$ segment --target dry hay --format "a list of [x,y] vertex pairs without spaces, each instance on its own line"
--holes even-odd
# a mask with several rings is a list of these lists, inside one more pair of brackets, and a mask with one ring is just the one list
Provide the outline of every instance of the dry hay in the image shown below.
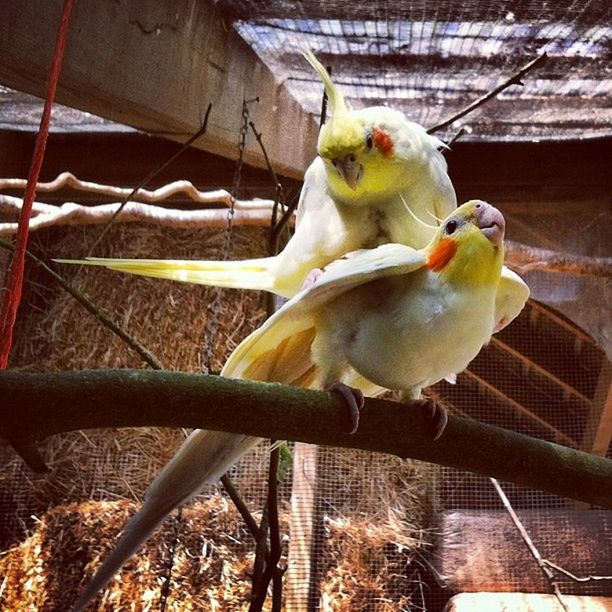
[[418,567],[413,564],[415,544],[406,547],[398,543],[398,535],[389,525],[372,523],[366,519],[328,519],[325,524],[326,546],[324,561],[328,568],[320,585],[321,595],[320,599],[321,609],[327,612],[351,612],[357,610],[370,610],[377,612],[393,612],[411,609],[412,593],[420,588],[421,580]]
[[[126,501],[112,502],[88,502],[57,507],[38,520],[34,533],[20,545],[6,552],[0,559],[0,573],[3,577],[0,589],[0,609],[49,611],[68,610],[107,552],[113,545],[120,529],[136,509],[136,504]],[[250,594],[254,544],[251,536],[233,505],[222,497],[217,495],[185,508],[179,527],[167,607],[168,611],[203,610],[226,612],[247,609]],[[127,609],[138,611],[159,609],[161,591],[171,553],[170,548],[176,533],[176,521],[166,521],[139,553],[126,563],[120,575],[114,577],[97,602],[96,611],[105,612]]]
[[319,454],[317,492],[324,530],[318,559],[322,610],[345,611],[368,609],[384,612],[408,609],[412,591],[420,585],[418,569],[414,565],[415,551],[425,545],[423,527],[426,515],[430,510],[428,496],[431,492],[430,482],[435,476],[435,467],[424,463],[371,452],[343,449],[321,448]]

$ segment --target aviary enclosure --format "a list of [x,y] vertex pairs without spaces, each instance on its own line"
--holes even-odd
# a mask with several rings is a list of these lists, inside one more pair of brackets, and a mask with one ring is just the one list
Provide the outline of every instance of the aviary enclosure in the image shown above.
[[[0,543],[0,608],[4,610],[70,610],[108,553],[155,476],[174,454],[192,426],[290,440],[286,443],[261,442],[216,483],[173,512],[89,605],[89,610],[369,610],[373,611],[612,610],[612,376],[610,339],[612,88],[610,71],[612,16],[609,2],[362,1],[354,2],[155,0],[150,2],[89,0],[18,1],[0,3],[0,268],[4,276],[1,347],[10,352],[0,373]],[[426,416],[416,405],[366,399],[356,434],[348,434],[341,405],[332,394],[217,378],[232,351],[284,302],[269,293],[198,285],[52,261],[96,257],[232,261],[266,257],[282,250],[293,233],[304,173],[316,156],[320,125],[335,119],[321,81],[302,53],[312,49],[352,109],[382,106],[396,109],[440,139],[458,203],[480,198],[496,206],[505,216],[505,264],[525,280],[532,295],[516,319],[492,338],[454,383],[442,381],[423,390],[430,403],[449,412],[449,423],[438,441],[432,439]],[[17,260],[25,257],[21,298]],[[14,328],[7,313],[18,304]],[[441,221],[432,216],[420,220],[434,226]]]

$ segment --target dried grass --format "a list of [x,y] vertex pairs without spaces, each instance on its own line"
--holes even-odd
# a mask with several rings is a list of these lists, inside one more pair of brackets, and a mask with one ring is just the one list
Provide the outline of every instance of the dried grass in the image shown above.
[[375,453],[345,449],[320,448],[317,472],[325,476],[318,480],[317,496],[324,527],[324,537],[313,555],[319,567],[322,610],[345,612],[364,609],[388,612],[409,608],[412,592],[419,583],[418,569],[413,566],[415,551],[424,545],[423,527],[426,513],[430,510],[427,498],[432,489],[428,484],[435,475],[435,468],[428,464]]
[[[0,608],[4,610],[32,610],[45,611],[68,610],[116,540],[119,530],[136,509],[136,504],[126,501],[110,502],[88,502],[57,507],[42,517],[32,535],[21,544],[0,556],[0,573],[3,577],[0,589]],[[250,573],[253,562],[253,542],[234,506],[221,496],[216,495],[185,509],[179,525],[170,590],[167,605],[169,611],[207,610],[227,612],[247,609],[251,585]],[[101,612],[124,610],[144,611],[159,609],[161,591],[176,527],[176,521],[167,521],[138,554],[129,561],[98,598],[95,609]]]

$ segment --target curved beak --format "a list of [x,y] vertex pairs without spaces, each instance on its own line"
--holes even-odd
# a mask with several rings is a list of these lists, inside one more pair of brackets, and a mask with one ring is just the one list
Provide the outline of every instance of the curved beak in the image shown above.
[[503,241],[505,229],[505,220],[501,212],[493,206],[485,202],[479,202],[475,207],[475,224],[483,233],[492,244],[497,247],[500,246]]
[[355,190],[360,182],[363,172],[363,168],[361,164],[357,162],[355,155],[350,154],[342,159],[337,159],[333,160],[334,165],[350,189]]

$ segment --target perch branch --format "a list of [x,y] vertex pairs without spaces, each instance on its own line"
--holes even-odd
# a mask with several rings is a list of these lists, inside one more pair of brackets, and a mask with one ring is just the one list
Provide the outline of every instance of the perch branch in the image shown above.
[[526,245],[510,240],[505,240],[506,262],[509,266],[521,273],[533,270],[538,270],[555,273],[562,273],[580,276],[594,276],[604,278],[612,278],[612,257],[594,257],[562,253],[555,251]]
[[359,430],[353,435],[346,433],[346,412],[340,401],[329,393],[272,384],[177,372],[129,370],[95,370],[63,373],[32,373],[9,371],[0,373],[0,396],[2,400],[2,436],[33,440],[64,431],[101,427],[148,426],[195,427],[270,438],[376,451],[437,463],[508,481],[612,509],[612,461],[607,459],[452,415],[441,439],[432,443],[427,417],[420,408],[378,399],[367,399],[361,417]]
[[[134,192],[131,201],[137,200],[148,203],[158,203],[169,199],[174,196],[181,196],[192,201],[196,204],[207,204],[222,202],[229,207],[231,203],[231,194],[226,189],[219,189],[208,191],[200,191],[188,180],[178,180],[159,187],[154,190],[127,188],[80,180],[70,172],[63,172],[50,182],[37,182],[37,193],[50,193],[68,187],[80,192],[113,198],[125,198]],[[26,180],[15,178],[0,178],[0,190],[14,190],[25,189]]]
[[524,76],[547,58],[547,54],[545,52],[529,62],[509,78],[504,81],[491,91],[480,97],[460,111],[449,118],[427,130],[428,133],[434,133],[447,127],[462,117],[472,112],[509,87],[514,84],[523,85],[521,80]]
[[[187,211],[134,202],[130,202],[124,206],[116,217],[117,222],[140,222],[160,224],[166,227],[189,228],[201,227],[212,228],[223,228],[227,226],[227,208],[211,208]],[[120,210],[121,202],[90,206],[69,202],[56,206],[35,201],[33,211],[34,215],[30,222],[30,230],[33,231],[56,225],[90,225],[106,223]],[[240,225],[255,225],[264,226],[269,224],[272,200],[237,201],[233,223]],[[0,213],[5,212],[10,213],[19,212],[23,201],[15,196],[0,195]],[[0,236],[15,234],[17,227],[17,222],[0,222]],[[223,201],[219,197],[214,201]]]
[[91,256],[96,247],[101,241],[119,214],[139,189],[146,186],[151,180],[184,152],[188,149],[190,145],[204,135],[207,129],[210,112],[213,104],[209,102],[203,122],[199,130],[188,139],[176,152],[150,172],[122,201],[117,209],[108,220],[100,233],[88,251],[88,255]]

